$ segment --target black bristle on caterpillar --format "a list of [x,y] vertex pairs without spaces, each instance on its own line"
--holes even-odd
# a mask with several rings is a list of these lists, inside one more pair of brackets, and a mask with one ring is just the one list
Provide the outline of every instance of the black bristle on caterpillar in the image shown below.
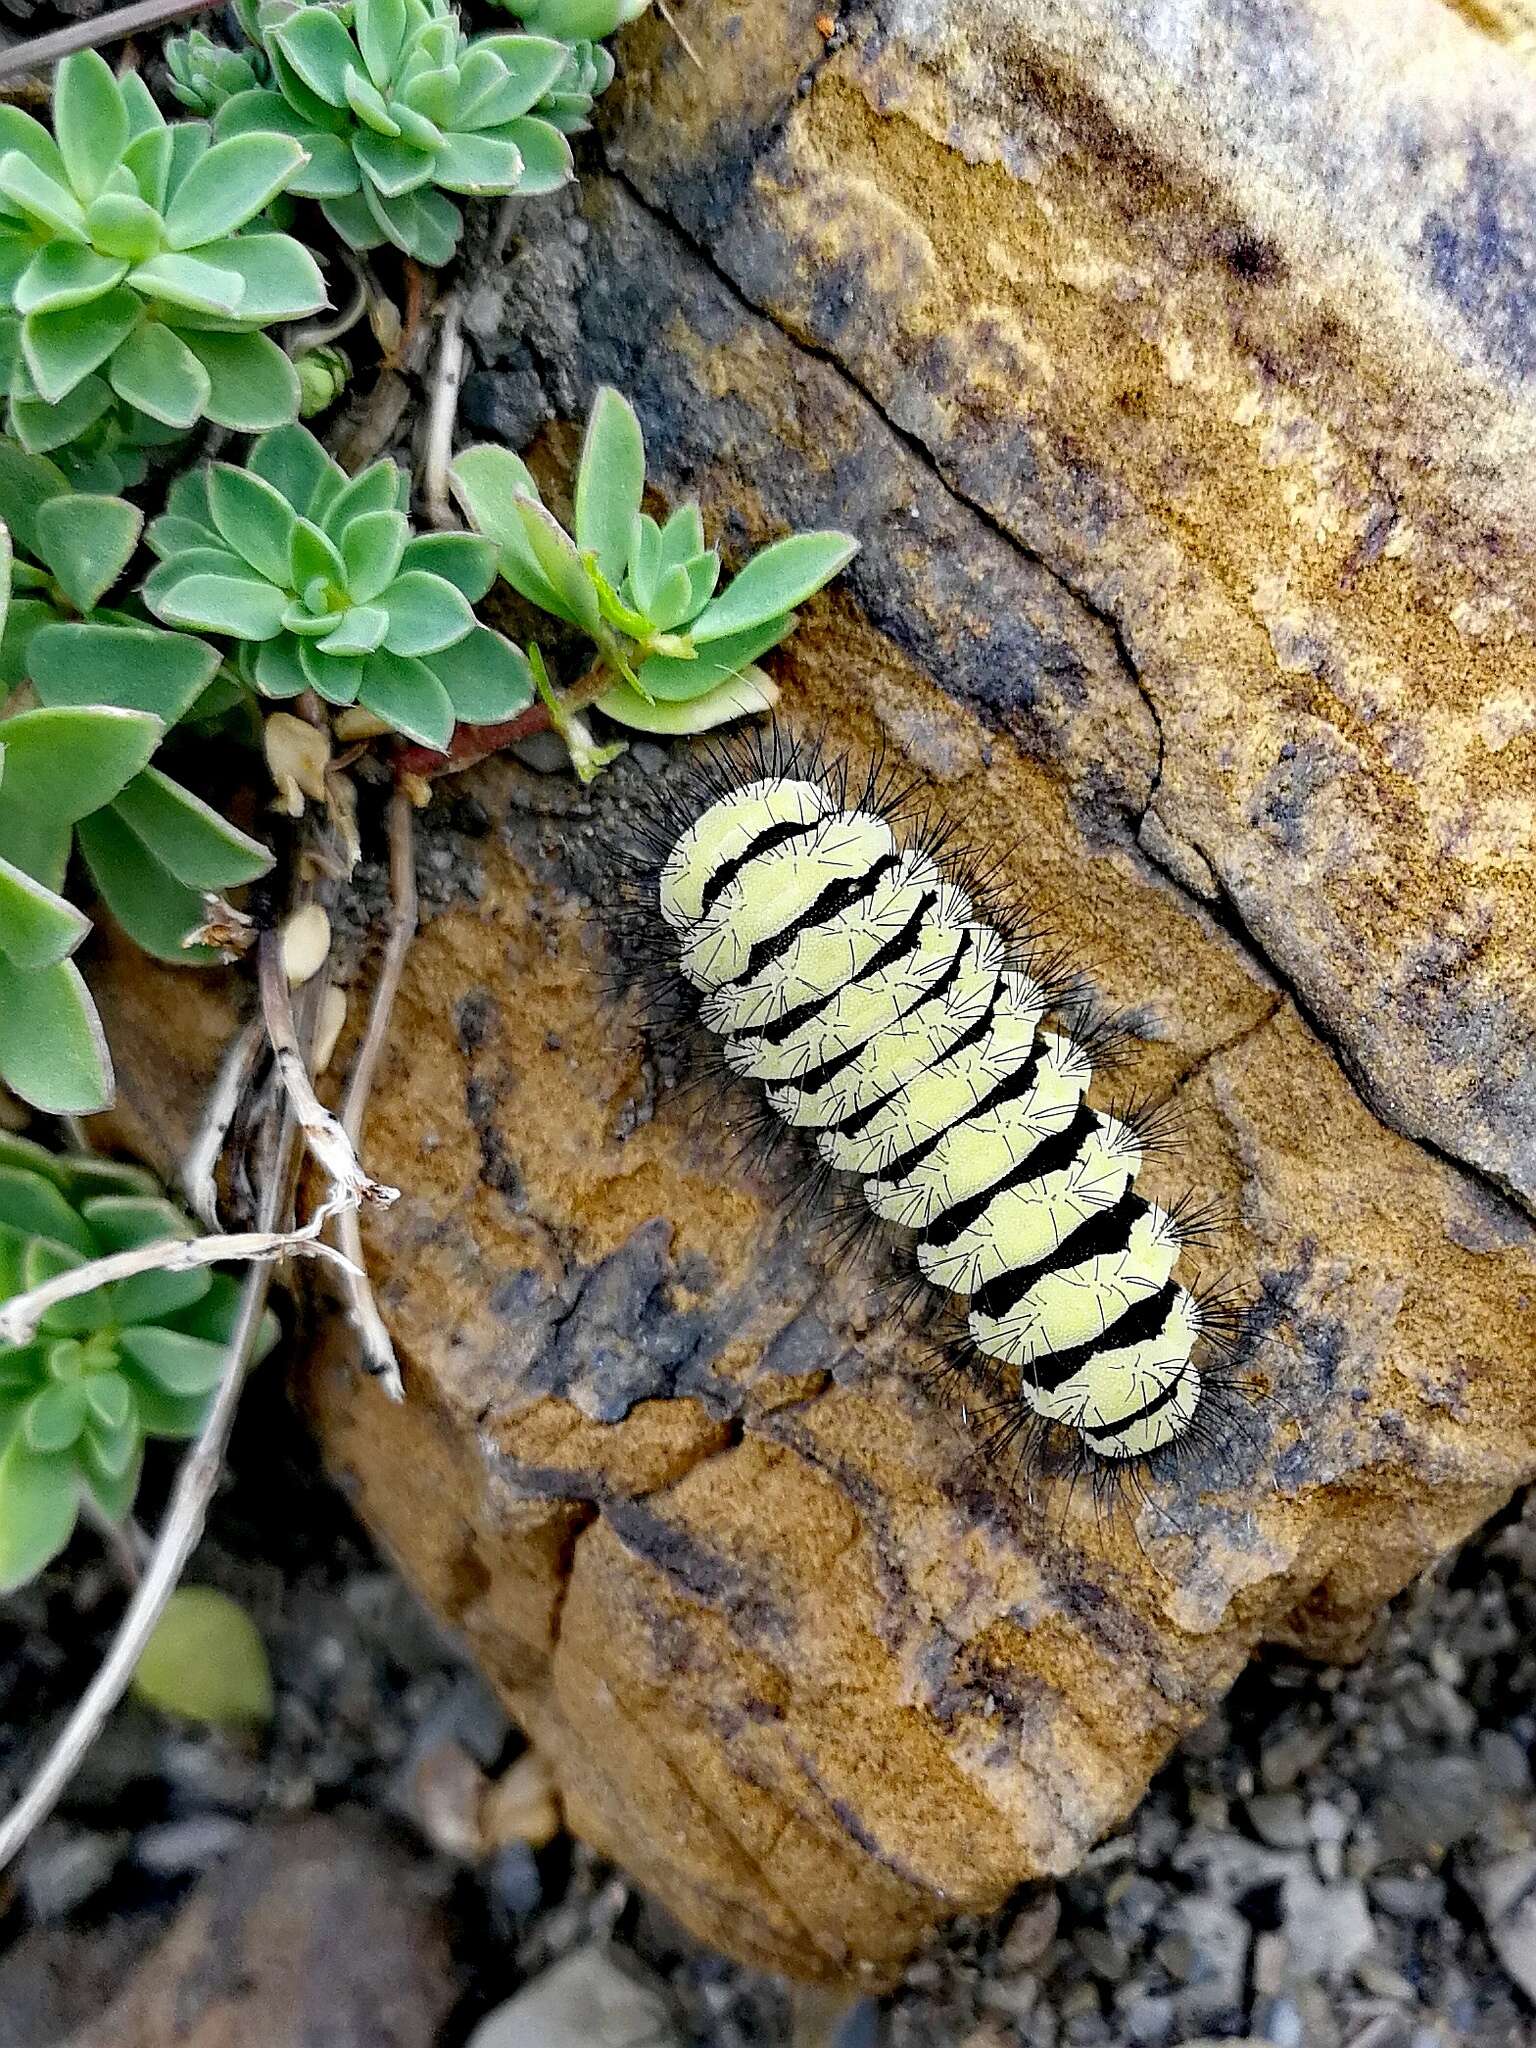
[[1193,1454],[1222,1457],[1247,1435],[1237,1358],[1247,1310],[1233,1295],[1174,1279],[1179,1256],[1217,1231],[1221,1209],[1190,1197],[1162,1206],[1136,1191],[1141,1166],[1172,1142],[1169,1105],[1089,1106],[1085,1090],[1133,1037],[1126,1014],[1107,1011],[1034,923],[1010,916],[997,897],[997,861],[979,861],[909,779],[877,759],[864,768],[770,727],[705,747],[645,793],[617,859],[621,893],[614,920],[620,982],[641,988],[647,1035],[704,1076],[757,1083],[736,1123],[741,1158],[765,1158],[791,1133],[804,1142],[788,1213],[819,1210],[839,1251],[882,1237],[897,1250],[899,1313],[940,1337],[924,1381],[960,1402],[990,1454],[1032,1470],[1088,1471],[1098,1500],[1119,1474],[1143,1483]]

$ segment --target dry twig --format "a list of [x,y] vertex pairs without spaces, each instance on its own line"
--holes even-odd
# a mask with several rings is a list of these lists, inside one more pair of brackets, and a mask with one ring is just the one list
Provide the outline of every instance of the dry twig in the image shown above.
[[[6,1866],[51,1812],[128,1685],[158,1621],[200,1537],[222,1464],[245,1372],[260,1327],[270,1281],[270,1262],[252,1263],[242,1284],[238,1314],[223,1371],[196,1441],[183,1462],[152,1553],[109,1651],[24,1793],[0,1825],[0,1870]],[[285,1116],[272,1171],[264,1192],[257,1239],[290,1244],[296,1235],[272,1228],[287,1205],[296,1130],[292,1115]]]
[[448,471],[453,451],[452,444],[465,358],[461,303],[457,294],[452,294],[441,304],[439,346],[422,444],[421,483],[426,516],[437,529],[455,528],[458,524],[450,499]]
[[309,1227],[319,1228],[331,1216],[367,1200],[386,1207],[398,1198],[399,1190],[373,1180],[365,1171],[340,1120],[319,1101],[298,1042],[279,933],[264,932],[259,947],[259,983],[263,1015],[281,1082],[289,1098],[305,1147],[327,1179],[330,1191]]
[[212,10],[207,0],[139,0],[134,4],[0,50],[0,81],[43,70],[77,51],[119,41],[141,30],[157,28]]
[[265,1042],[261,1019],[255,1016],[244,1025],[226,1051],[197,1128],[183,1160],[180,1179],[193,1214],[210,1232],[218,1229],[217,1169],[229,1131]]
[[266,1266],[291,1256],[319,1257],[343,1269],[348,1263],[343,1255],[318,1237],[333,1210],[325,1207],[308,1223],[291,1231],[257,1230],[192,1238],[163,1238],[74,1267],[0,1304],[0,1348],[30,1343],[43,1316],[55,1307],[103,1286],[151,1271],[183,1272],[225,1262],[249,1262]]
[[[417,928],[418,904],[415,874],[413,812],[408,795],[397,788],[389,803],[389,833],[391,912],[387,942],[362,1042],[352,1065],[341,1106],[340,1123],[355,1150],[361,1147],[363,1127],[375,1077],[385,1044],[407,954]],[[337,1232],[340,1248],[354,1269],[341,1280],[348,1316],[361,1338],[365,1369],[380,1379],[391,1399],[404,1399],[397,1355],[365,1271],[359,1212],[355,1207],[338,1212]]]

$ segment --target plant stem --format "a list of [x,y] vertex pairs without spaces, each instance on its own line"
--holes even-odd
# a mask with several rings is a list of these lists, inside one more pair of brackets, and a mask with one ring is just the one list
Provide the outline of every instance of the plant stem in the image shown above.
[[[390,863],[391,911],[387,941],[364,1035],[349,1076],[340,1111],[341,1125],[355,1149],[361,1150],[363,1127],[376,1073],[388,1036],[394,1004],[419,915],[415,873],[413,809],[405,790],[397,788],[390,799],[388,828]],[[343,1275],[342,1285],[349,1317],[361,1338],[365,1369],[380,1379],[392,1400],[404,1399],[397,1355],[366,1273],[358,1209],[349,1207],[337,1215],[337,1235],[340,1248],[355,1270]]]
[[260,1018],[254,1016],[244,1025],[226,1051],[196,1131],[183,1160],[180,1179],[194,1215],[209,1231],[218,1229],[217,1170],[224,1146],[259,1056],[266,1043]]
[[461,301],[454,293],[441,306],[438,356],[431,385],[430,405],[426,415],[421,468],[422,493],[426,515],[433,526],[444,530],[457,525],[449,494],[448,470],[452,459],[452,444],[465,358]]
[[[460,771],[522,739],[553,728],[555,721],[547,704],[539,700],[511,720],[484,726],[458,725],[446,752],[415,745],[401,748],[393,758],[397,775],[417,774],[431,778]],[[614,683],[605,662],[598,660],[569,688],[557,694],[561,711],[574,712],[598,700]]]
[[0,81],[46,68],[74,52],[114,42],[146,29],[152,29],[211,11],[208,0],[150,0],[138,0],[133,4],[40,37],[33,38],[0,51]]
[[386,1207],[398,1198],[399,1190],[374,1181],[361,1165],[351,1141],[338,1118],[319,1101],[299,1044],[278,931],[263,932],[258,951],[259,983],[262,1010],[279,1077],[288,1096],[305,1145],[329,1183],[327,1196],[313,1222],[318,1229],[332,1215],[367,1199]]
[[[223,1371],[195,1443],[184,1460],[151,1555],[106,1657],[26,1789],[0,1826],[0,1870],[10,1863],[52,1810],[131,1681],[147,1643],[200,1538],[223,1461],[246,1370],[260,1326],[271,1278],[270,1263],[253,1263],[242,1281],[238,1312]],[[267,1236],[278,1237],[272,1226],[287,1205],[297,1130],[292,1112],[285,1115],[271,1174],[265,1185],[259,1221]]]

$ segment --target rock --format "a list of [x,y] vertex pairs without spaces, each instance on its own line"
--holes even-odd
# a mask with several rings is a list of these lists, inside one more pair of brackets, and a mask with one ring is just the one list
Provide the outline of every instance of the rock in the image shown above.
[[571,1952],[485,2019],[474,2032],[468,2048],[682,2048],[660,1996],[614,1962],[605,1950],[591,1946]]
[[61,2048],[228,2048],[316,2048],[435,2048],[442,2022],[458,1993],[439,1910],[418,1866],[359,1816],[329,1817],[252,1830],[240,1847],[199,1886],[169,1932],[137,1967],[111,2008]]
[[[868,1272],[779,1220],[780,1181],[742,1164],[657,1081],[601,995],[593,900],[613,887],[599,835],[624,832],[632,763],[546,816],[506,762],[460,780],[496,828],[472,839],[427,813],[421,871],[433,884],[367,1131],[370,1166],[406,1193],[365,1235],[410,1392],[397,1409],[351,1374],[341,1334],[308,1374],[310,1410],[366,1521],[477,1658],[551,1765],[569,1822],[716,1946],[790,1975],[883,1982],[932,1923],[1074,1866],[1263,1643],[1356,1650],[1380,1605],[1536,1471],[1536,1385],[1528,1369],[1536,1117],[1529,957],[1533,394],[1528,368],[1536,106],[1519,60],[1436,0],[1050,0],[888,0],[851,10],[829,46],[812,0],[723,4],[704,74],[655,19],[629,31],[609,164],[582,186],[587,241],[562,240],[529,323],[551,405],[573,420],[604,378],[633,393],[663,498],[694,491],[731,549],[796,524],[850,524],[866,544],[838,593],[813,605],[777,669],[789,718],[897,761],[1003,865],[1003,880],[1086,960],[1147,1037],[1135,1082],[1183,1111],[1179,1172],[1233,1211],[1212,1261],[1263,1298],[1252,1443],[1224,1472],[1197,1462],[1141,1511],[1015,1489],[915,1384],[922,1344],[872,1306]],[[180,1142],[229,1006],[214,983],[135,968],[102,990],[125,1093],[120,1123],[154,1151]],[[1293,1786],[1306,1746],[1261,1768],[1266,1793]]]
[[1501,1965],[1528,1998],[1536,1999],[1536,1850],[1505,1858],[1483,1872],[1477,1896],[1492,1945]]
[[1282,1895],[1283,1929],[1289,1949],[1292,1969],[1299,1974],[1332,1981],[1346,1976],[1357,1962],[1370,1953],[1377,1938],[1363,1887],[1354,1883],[1325,1884],[1303,1874],[1287,1878]]
[[487,1850],[495,1850],[516,1840],[541,1849],[560,1831],[561,1817],[554,1781],[543,1757],[535,1748],[526,1751],[487,1789],[479,1815],[481,1838]]

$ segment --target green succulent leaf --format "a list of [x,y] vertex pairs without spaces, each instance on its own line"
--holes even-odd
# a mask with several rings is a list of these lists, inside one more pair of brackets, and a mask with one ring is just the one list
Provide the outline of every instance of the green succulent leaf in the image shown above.
[[369,604],[387,590],[399,572],[409,537],[409,524],[404,515],[389,509],[359,514],[348,521],[340,533],[340,551],[351,596],[359,604]]
[[684,700],[646,699],[624,681],[598,697],[598,711],[618,725],[627,725],[631,730],[672,739],[693,733],[708,733],[716,728],[772,710],[778,699],[778,691],[759,668],[747,668],[701,695]]
[[17,151],[58,184],[67,184],[68,175],[56,143],[40,123],[16,106],[0,103],[0,154]]
[[495,131],[495,139],[516,149],[523,163],[516,188],[520,196],[535,197],[555,192],[571,181],[574,175],[574,162],[569,144],[564,134],[550,122],[528,114],[508,120]]
[[216,574],[193,574],[171,585],[161,596],[149,600],[157,615],[175,625],[218,633],[237,639],[258,641],[272,638],[281,628],[286,604],[284,591],[269,584]]
[[383,645],[390,623],[389,613],[379,607],[355,605],[341,615],[337,624],[323,639],[323,652],[329,655],[348,656],[370,654]]
[[500,635],[481,625],[463,639],[431,656],[429,666],[447,693],[457,722],[474,725],[496,724],[513,718],[532,702],[535,694],[531,667],[522,652]]
[[123,400],[171,426],[189,429],[204,412],[211,392],[211,379],[199,359],[169,327],[158,323],[145,323],[133,333],[112,358],[108,374],[112,388]]
[[122,1330],[119,1341],[124,1356],[153,1378],[166,1392],[179,1395],[206,1395],[217,1385],[222,1375],[226,1358],[226,1346],[165,1327],[137,1326]]
[[245,334],[187,331],[182,337],[207,374],[210,388],[205,408],[210,419],[235,431],[257,433],[280,426],[295,415],[299,398],[299,380],[292,361],[271,337],[259,331]]
[[113,812],[176,879],[194,890],[226,889],[255,879],[270,870],[274,858],[268,849],[233,826],[210,806],[152,766],[131,781],[114,801]]
[[207,480],[209,504],[216,530],[232,550],[242,557],[264,580],[281,586],[286,582],[298,516],[277,488],[253,473],[223,463],[211,466]]
[[[156,1323],[191,1306],[202,1299],[211,1285],[211,1277],[204,1268],[178,1273],[159,1269],[132,1276],[113,1285],[112,1315],[115,1321],[124,1326]],[[163,1230],[158,1234],[186,1235],[184,1227],[169,1234]]]
[[51,1454],[69,1451],[79,1438],[85,1426],[88,1410],[84,1391],[77,1381],[42,1387],[27,1405],[23,1417],[23,1430],[28,1448],[36,1453]]
[[400,575],[382,595],[381,604],[390,619],[383,646],[392,654],[407,656],[429,655],[452,645],[471,631],[475,622],[469,603],[455,586],[426,572],[414,571]]
[[299,644],[291,635],[283,634],[259,646],[256,652],[254,667],[254,684],[264,696],[280,700],[298,696],[310,685],[308,673],[299,657]]
[[30,158],[12,150],[0,158],[0,195],[38,230],[50,230],[66,241],[83,247],[87,245],[83,209],[66,185],[38,167]]
[[91,612],[126,569],[142,531],[143,515],[137,508],[117,497],[77,493],[54,498],[38,508],[35,527],[37,552],[51,570],[72,604],[81,613]]
[[644,12],[650,0],[504,0],[512,12],[538,32],[570,41],[605,38]]
[[40,398],[51,404],[65,398],[81,380],[113,356],[140,323],[141,302],[127,287],[119,287],[86,308],[30,314],[21,322],[22,352]]
[[89,1227],[61,1189],[51,1181],[21,1166],[0,1165],[0,1225],[27,1238],[43,1238],[89,1257],[95,1249]]
[[147,713],[99,707],[59,707],[23,712],[4,722],[4,774],[0,784],[0,857],[7,858],[51,887],[63,878],[57,832],[110,801],[146,764],[163,731],[161,721]]
[[22,315],[77,308],[100,298],[122,281],[128,270],[128,261],[68,242],[54,241],[40,249],[15,283],[12,300],[16,312]]
[[76,950],[89,928],[89,921],[67,901],[7,861],[0,861],[0,952],[18,969],[35,971],[64,961]]
[[830,581],[849,561],[859,545],[851,535],[830,531],[795,535],[774,544],[755,557],[694,622],[691,631],[695,642],[713,641],[741,633],[788,612]]
[[572,540],[542,504],[528,498],[517,499],[514,510],[522,529],[524,543],[547,587],[557,594],[558,614],[595,636],[603,625],[599,600]]
[[178,881],[109,805],[81,821],[75,830],[79,849],[99,897],[123,930],[144,952],[176,966],[208,964],[214,957],[208,949],[184,946],[185,937],[204,920],[201,892]]
[[[142,1174],[139,1184],[100,1190],[79,1174],[79,1162],[71,1162],[67,1192],[77,1203],[101,1254],[125,1251],[170,1238],[187,1238],[195,1235],[191,1222],[161,1193],[152,1178]],[[188,1301],[201,1299],[212,1282],[206,1268],[173,1277],[179,1281],[194,1277],[204,1283],[187,1296]],[[122,1313],[122,1288],[130,1283],[117,1283],[112,1299],[114,1318],[122,1322],[139,1319]]]
[[454,727],[453,705],[446,689],[425,662],[381,649],[367,658],[358,700],[397,731],[427,747],[445,751]]
[[494,542],[471,533],[438,532],[419,536],[408,542],[397,565],[403,571],[424,570],[451,583],[472,603],[479,602],[489,590],[496,576],[499,551]]
[[326,7],[302,7],[272,31],[271,38],[301,80],[327,105],[339,109],[347,104],[345,77],[359,54],[338,15]]
[[59,65],[54,79],[53,116],[59,152],[74,192],[82,200],[94,199],[131,140],[127,106],[110,68],[97,51],[89,50],[72,54]]
[[30,455],[10,442],[0,438],[0,514],[17,549],[35,557],[39,551],[37,517],[42,508],[52,500],[64,496],[70,488],[62,472],[51,462]]
[[100,1021],[83,980],[71,960],[39,971],[24,971],[0,955],[0,1079],[24,1101],[49,1114],[92,1114],[108,1106],[113,1094],[112,1070]]
[[243,309],[244,279],[232,268],[223,267],[197,255],[165,251],[136,266],[127,282],[144,297],[181,311],[223,317],[232,316]]
[[507,449],[484,443],[459,453],[449,470],[452,493],[476,531],[498,545],[502,577],[521,595],[541,609],[572,623],[576,622],[541,567],[528,542],[518,508],[520,498],[538,501],[537,484],[521,459]]
[[253,133],[234,136],[215,144],[195,163],[170,200],[165,215],[166,241],[171,250],[187,251],[231,235],[263,210],[301,168],[305,156],[299,144],[289,136]]
[[599,389],[587,424],[575,483],[575,539],[578,550],[594,552],[601,572],[611,585],[617,585],[625,573],[633,530],[640,513],[645,477],[645,448],[639,421],[630,403],[612,386]]
[[64,622],[43,627],[31,642],[31,678],[44,706],[106,705],[152,713],[169,727],[187,715],[215,677],[221,658],[215,648],[185,633],[165,633],[153,627]]
[[791,614],[766,620],[762,625],[700,646],[692,660],[657,654],[645,660],[636,673],[641,691],[660,702],[682,703],[701,698],[730,681],[785,637],[796,622]]
[[32,1578],[65,1547],[73,1531],[78,1511],[78,1482],[74,1460],[64,1453],[45,1457],[29,1448],[18,1416],[12,1419],[9,1436],[0,1453],[0,1593],[12,1592]]

